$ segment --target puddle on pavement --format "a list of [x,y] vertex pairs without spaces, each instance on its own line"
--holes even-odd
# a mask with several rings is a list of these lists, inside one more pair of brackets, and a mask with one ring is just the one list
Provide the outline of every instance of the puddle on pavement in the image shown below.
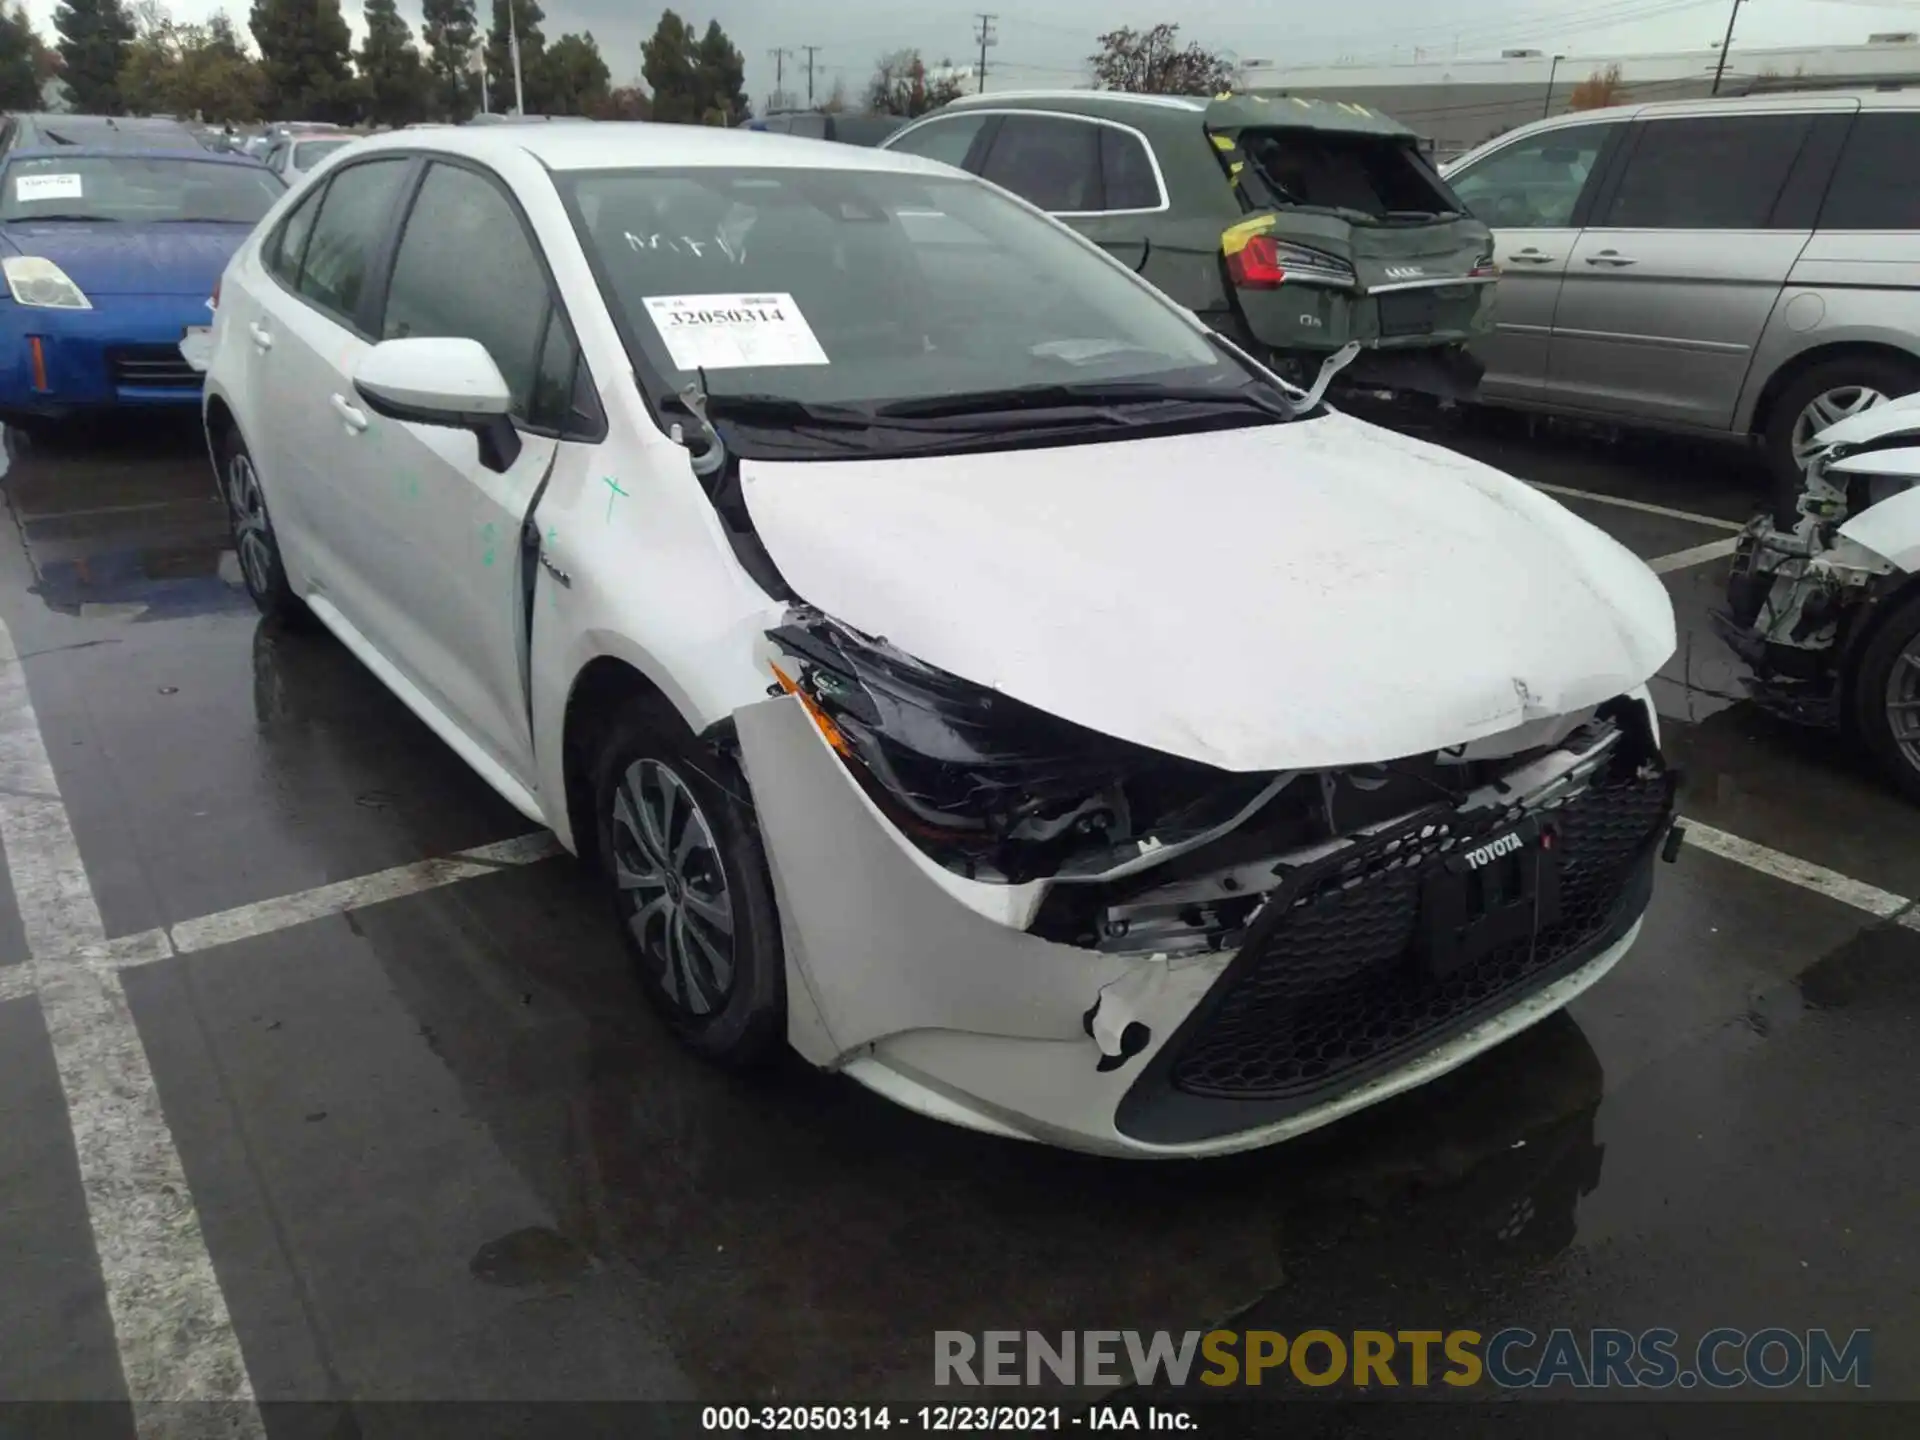
[[9,429],[0,448],[0,473],[10,517],[21,536],[34,572],[28,590],[53,612],[91,621],[159,620],[239,609],[249,605],[198,429],[172,418],[53,432],[45,438],[29,438]]

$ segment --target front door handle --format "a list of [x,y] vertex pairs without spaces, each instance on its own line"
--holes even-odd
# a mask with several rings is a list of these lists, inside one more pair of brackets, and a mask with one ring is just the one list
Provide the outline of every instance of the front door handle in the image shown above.
[[1615,250],[1605,250],[1587,258],[1586,263],[1592,266],[1625,267],[1638,263],[1634,258],[1622,256]]
[[1543,264],[1552,263],[1557,257],[1545,254],[1534,248],[1530,248],[1513,253],[1509,258],[1509,263],[1536,264]]
[[331,406],[350,432],[364,432],[368,427],[369,422],[366,414],[347,400],[345,396],[335,393],[330,398]]
[[271,333],[263,326],[257,322],[249,322],[249,334],[255,346],[262,351],[270,350],[273,342]]

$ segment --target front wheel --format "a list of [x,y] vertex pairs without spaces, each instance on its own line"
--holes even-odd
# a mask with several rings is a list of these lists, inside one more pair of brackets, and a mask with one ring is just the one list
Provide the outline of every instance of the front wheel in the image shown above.
[[1888,615],[1864,649],[1854,675],[1851,718],[1857,734],[1884,772],[1911,799],[1920,803],[1920,593],[1911,594]]
[[758,829],[739,770],[701,744],[663,701],[643,699],[629,702],[608,724],[593,773],[598,851],[624,941],[648,997],[690,1047],[710,1059],[741,1068],[767,1060],[785,1039],[785,973],[776,906]]
[[220,444],[220,480],[242,579],[259,612],[273,620],[303,620],[308,611],[289,583],[256,469],[246,446],[235,431],[227,431]]

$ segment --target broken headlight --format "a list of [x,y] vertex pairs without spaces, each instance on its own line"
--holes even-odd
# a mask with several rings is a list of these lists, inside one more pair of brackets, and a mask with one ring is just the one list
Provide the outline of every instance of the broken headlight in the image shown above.
[[1015,883],[1118,862],[1227,822],[1273,781],[1273,776],[1232,774],[1098,733],[931,666],[806,608],[796,607],[769,636],[784,658],[775,665],[781,685],[798,695],[824,736],[889,820],[934,860],[969,878]]

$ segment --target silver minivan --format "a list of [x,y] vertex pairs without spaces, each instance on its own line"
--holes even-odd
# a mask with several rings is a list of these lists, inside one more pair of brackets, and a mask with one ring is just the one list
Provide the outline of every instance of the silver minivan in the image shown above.
[[1783,495],[1796,494],[1814,435],[1839,418],[1920,386],[1920,91],[1786,95],[1643,104],[1555,117],[1493,139],[1445,168],[1454,191],[1495,232],[1500,278],[1496,333],[1473,347],[1486,366],[1481,396],[1494,404],[1759,442]]

